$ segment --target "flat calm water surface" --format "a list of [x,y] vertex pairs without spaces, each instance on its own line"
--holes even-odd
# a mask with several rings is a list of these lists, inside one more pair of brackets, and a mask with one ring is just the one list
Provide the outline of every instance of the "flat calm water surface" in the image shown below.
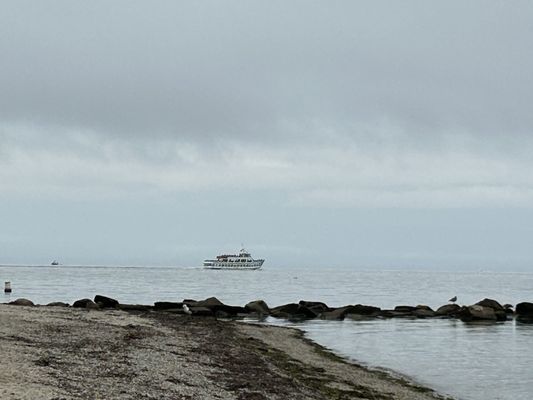
[[524,400],[531,399],[533,395],[533,374],[530,369],[532,356],[530,350],[533,345],[533,325],[522,324],[511,321],[505,323],[475,324],[467,324],[460,321],[443,319],[433,320],[409,320],[399,319],[355,321],[346,319],[345,321],[310,321],[302,324],[286,323],[276,320],[268,322],[275,324],[297,327],[306,331],[308,337],[350,359],[371,367],[378,366],[410,376],[418,382],[430,387],[441,393],[452,395],[459,399],[505,399]]
[[[3,303],[23,296],[41,304],[53,301],[70,301],[99,294],[108,295],[124,303],[150,304],[160,300],[179,301],[185,298],[203,299],[214,295],[226,304],[241,305],[256,299],[263,299],[271,306],[302,300],[322,301],[331,306],[362,303],[387,308],[402,305],[425,304],[435,308],[446,303],[451,296],[458,295],[458,304],[472,304],[486,297],[513,304],[523,301],[533,301],[533,273],[401,271],[361,271],[348,268],[312,270],[301,268],[279,268],[267,265],[261,271],[222,271],[180,267],[0,266],[0,281],[12,281],[12,295],[0,295]],[[304,330],[310,338],[344,356],[370,366],[387,368],[406,375],[441,392],[466,400],[496,399],[529,400],[533,395],[533,375],[532,370],[533,326],[512,321],[487,324],[468,324],[454,320],[382,320],[308,321],[297,324],[269,318],[268,323],[290,325]]]

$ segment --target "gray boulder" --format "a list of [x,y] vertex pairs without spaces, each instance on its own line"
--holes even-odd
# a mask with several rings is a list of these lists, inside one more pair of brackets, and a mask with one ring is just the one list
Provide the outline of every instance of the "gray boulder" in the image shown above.
[[358,319],[377,316],[381,310],[380,308],[376,307],[358,304],[356,305],[349,305],[342,307],[337,308],[333,308],[328,312],[321,314],[320,317],[324,319],[334,319],[341,320],[348,316],[351,319]]
[[255,301],[250,302],[244,306],[246,310],[247,308],[248,312],[254,312],[260,315],[266,315],[270,314],[270,309],[267,304],[267,303],[262,300],[257,300]]
[[300,300],[298,304],[303,307],[305,307],[313,312],[318,315],[319,314],[333,310],[326,305],[326,304],[322,302],[308,301]]
[[163,311],[171,309],[180,309],[182,308],[184,303],[182,302],[169,302],[164,301],[160,302],[155,302],[154,305],[154,310],[157,311]]
[[417,317],[418,318],[430,318],[435,317],[435,313],[433,310],[429,309],[421,308],[417,308],[417,309],[413,311],[413,315]]
[[411,313],[415,311],[416,309],[417,308],[413,306],[399,305],[401,306],[396,306],[394,309],[394,311],[404,313]]
[[496,300],[486,298],[479,302],[475,304],[480,306],[492,308],[495,311],[504,311],[504,307],[499,303]]
[[414,311],[401,311],[385,309],[380,311],[379,316],[383,318],[415,318]]
[[367,316],[376,316],[380,313],[381,309],[379,307],[357,304],[358,305],[353,305],[348,307],[347,314],[353,314]]
[[461,309],[460,305],[454,304],[447,304],[438,308],[435,312],[436,316],[443,316],[452,317],[456,316]]
[[498,319],[496,314],[493,308],[481,306],[482,305],[473,305],[464,307],[459,311],[458,315],[461,320],[466,322],[475,321],[483,321],[481,320],[490,321],[495,321]]
[[431,318],[436,316],[435,311],[430,307],[426,305],[417,305],[414,311],[412,312],[415,317],[420,318]]
[[489,299],[484,299],[482,300],[477,302],[476,305],[484,307],[492,308],[494,311],[495,316],[496,314],[496,319],[499,321],[503,321],[507,320],[507,315],[508,313],[502,305],[495,300]]
[[414,306],[400,305],[394,308],[394,310],[381,310],[379,314],[381,317],[388,318],[416,318],[415,312],[418,308]]
[[347,307],[342,307],[334,309],[330,309],[330,311],[326,311],[322,313],[320,313],[318,317],[321,319],[328,320],[344,320],[347,314],[347,312],[349,308],[349,306]]
[[278,306],[271,309],[271,314],[276,317],[285,317],[291,314],[295,314],[298,310],[300,306],[298,305],[300,304],[292,303],[282,305]]
[[533,323],[533,303],[527,302],[523,302],[518,304],[517,303],[515,310],[517,317],[517,321],[524,323]]
[[12,305],[23,306],[35,306],[35,304],[30,300],[24,298],[20,298],[13,301],[8,303],[8,304]]
[[219,300],[215,297],[211,297],[204,300],[196,301],[185,300],[182,302],[188,305],[188,306],[203,307],[212,308],[216,306],[223,306],[224,304]]
[[516,314],[522,316],[524,316],[533,317],[533,303],[527,302],[521,302],[516,305],[515,310]]
[[499,321],[503,321],[507,320],[507,314],[508,314],[505,309],[501,304],[496,301],[492,299],[490,299],[486,298],[481,301],[475,304],[483,307],[487,307],[493,309],[497,320]]
[[116,300],[105,296],[100,295],[96,295],[94,299],[94,302],[99,305],[100,308],[117,308],[118,304],[120,303]]
[[271,315],[277,318],[300,319],[311,319],[315,318],[319,315],[308,308],[295,303],[291,303],[280,306],[271,309]]
[[86,299],[81,299],[74,302],[72,306],[72,307],[77,308],[95,309],[99,309],[99,306],[90,299],[84,298]]
[[48,303],[47,306],[54,307],[69,307],[69,305],[68,303],[60,302],[50,302],[52,303]]

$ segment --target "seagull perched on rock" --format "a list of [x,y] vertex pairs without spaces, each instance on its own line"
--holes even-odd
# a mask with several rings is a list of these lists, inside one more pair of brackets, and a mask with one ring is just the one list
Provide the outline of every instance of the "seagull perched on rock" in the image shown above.
[[192,312],[186,304],[183,304],[182,307],[183,311],[188,315],[192,315]]
[[452,297],[450,300],[449,298],[449,302],[455,303],[457,300],[457,296]]

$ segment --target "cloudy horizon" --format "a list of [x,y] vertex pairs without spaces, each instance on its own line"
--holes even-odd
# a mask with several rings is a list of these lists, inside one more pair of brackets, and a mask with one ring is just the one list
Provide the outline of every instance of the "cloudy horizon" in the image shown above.
[[141,2],[19,1],[0,5],[0,66],[0,218],[4,223],[0,236],[0,263],[39,263],[58,258],[67,263],[193,265],[217,252],[233,250],[243,243],[276,265],[340,266],[349,263],[362,267],[417,267],[484,268],[533,270],[533,253],[529,239],[533,230],[533,113],[529,110],[533,100],[533,4],[522,0],[507,4],[495,1],[428,3],[423,1],[395,2],[225,2],[177,3],[169,1]]

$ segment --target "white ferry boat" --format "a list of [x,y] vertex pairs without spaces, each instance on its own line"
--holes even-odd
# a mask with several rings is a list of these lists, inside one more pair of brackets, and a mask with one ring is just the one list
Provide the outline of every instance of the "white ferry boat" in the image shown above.
[[265,260],[263,259],[253,259],[250,253],[248,253],[244,248],[240,250],[239,255],[231,254],[225,254],[217,256],[216,259],[210,259],[204,260],[203,265],[205,269],[221,269],[244,270],[255,270],[260,269],[263,264]]

